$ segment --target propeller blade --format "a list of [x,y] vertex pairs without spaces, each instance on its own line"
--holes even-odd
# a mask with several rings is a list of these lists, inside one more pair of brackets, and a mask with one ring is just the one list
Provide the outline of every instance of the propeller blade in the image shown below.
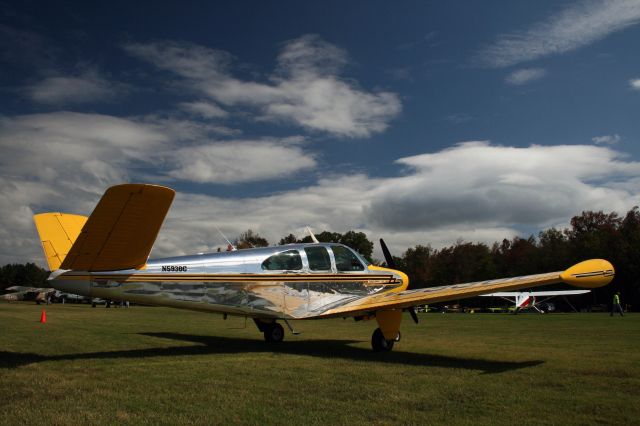
[[395,269],[396,267],[395,262],[386,245],[383,239],[381,237],[380,242],[380,243],[386,263],[388,268]]

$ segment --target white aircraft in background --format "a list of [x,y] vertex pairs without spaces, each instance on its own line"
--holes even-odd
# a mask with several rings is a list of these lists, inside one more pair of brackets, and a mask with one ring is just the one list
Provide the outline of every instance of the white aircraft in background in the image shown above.
[[39,304],[47,301],[47,298],[53,297],[57,292],[57,290],[53,288],[41,288],[21,286],[12,286],[5,289],[12,292],[0,295],[0,300],[11,301],[23,301],[32,300]]
[[[565,296],[589,293],[592,290],[567,290],[565,291],[536,291],[514,292],[499,292],[480,295],[486,297],[499,297],[509,301],[515,303],[515,309],[514,313],[518,313],[521,309],[534,309],[540,313],[545,313],[541,309],[536,306],[558,296]],[[541,300],[537,300],[536,297],[545,297]],[[567,301],[575,312],[575,308]]]

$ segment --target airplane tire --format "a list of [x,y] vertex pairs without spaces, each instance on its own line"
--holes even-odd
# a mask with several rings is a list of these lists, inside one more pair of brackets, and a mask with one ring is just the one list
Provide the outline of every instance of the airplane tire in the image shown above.
[[269,342],[279,342],[283,341],[284,335],[284,330],[281,325],[277,323],[273,323],[265,327],[263,334],[266,341]]
[[392,350],[395,340],[386,340],[380,328],[377,328],[372,335],[371,341],[372,349],[376,352],[387,352]]

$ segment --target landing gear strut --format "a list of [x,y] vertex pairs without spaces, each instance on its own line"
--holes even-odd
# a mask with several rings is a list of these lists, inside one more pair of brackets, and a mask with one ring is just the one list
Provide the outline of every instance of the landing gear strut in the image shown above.
[[372,335],[371,341],[372,349],[376,352],[386,352],[391,351],[395,342],[399,340],[400,335],[395,339],[390,340],[386,340],[380,328],[377,328]]

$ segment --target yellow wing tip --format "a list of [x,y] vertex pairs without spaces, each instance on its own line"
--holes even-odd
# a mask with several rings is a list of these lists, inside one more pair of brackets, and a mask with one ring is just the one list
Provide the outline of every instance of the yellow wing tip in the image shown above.
[[615,270],[613,266],[609,261],[602,259],[591,259],[579,263],[569,268],[559,276],[564,282],[577,287],[590,288],[595,288],[604,286],[611,282],[615,275]]

